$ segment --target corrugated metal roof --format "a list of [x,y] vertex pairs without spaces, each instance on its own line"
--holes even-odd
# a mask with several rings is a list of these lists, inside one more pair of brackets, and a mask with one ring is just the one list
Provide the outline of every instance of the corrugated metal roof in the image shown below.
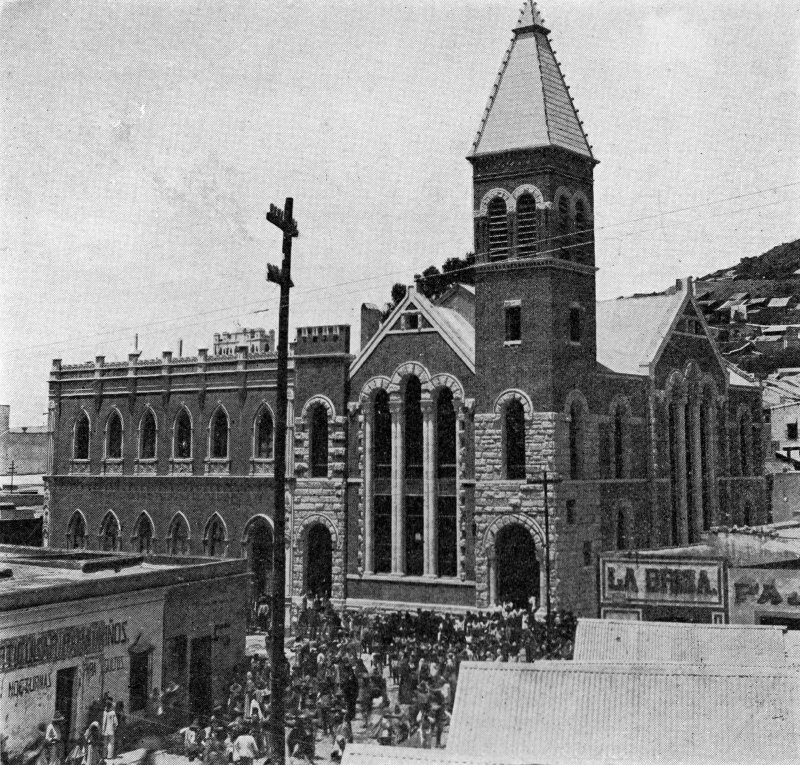
[[526,756],[535,762],[556,765],[631,763],[639,765],[696,765],[710,763],[769,765],[800,762],[800,726],[798,722],[798,672],[757,669],[695,667],[687,665],[625,665],[543,661],[529,664],[503,664],[474,662],[462,663],[447,750],[489,758]]
[[389,747],[366,744],[351,744],[346,746],[341,765],[412,765],[416,763],[427,765],[537,765],[529,757],[496,759],[483,756],[479,757],[455,753],[447,749],[424,749],[396,746]]
[[784,628],[771,626],[691,624],[590,619],[579,619],[573,656],[576,661],[600,662],[653,663],[675,662],[702,665],[787,667],[787,648]]
[[774,297],[768,301],[768,307],[773,308],[780,308],[787,307],[792,298],[791,296],[786,297]]
[[553,145],[562,147],[591,158],[592,153],[557,61],[554,56],[540,14],[531,0],[526,0],[510,46],[505,56],[472,148],[472,156],[516,149]]

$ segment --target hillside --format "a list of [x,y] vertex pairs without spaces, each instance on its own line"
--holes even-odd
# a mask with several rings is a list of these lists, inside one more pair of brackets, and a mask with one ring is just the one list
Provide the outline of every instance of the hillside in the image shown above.
[[779,280],[796,278],[800,277],[800,239],[776,246],[759,256],[745,257],[740,260],[739,264],[731,268],[722,269],[701,278],[704,280]]

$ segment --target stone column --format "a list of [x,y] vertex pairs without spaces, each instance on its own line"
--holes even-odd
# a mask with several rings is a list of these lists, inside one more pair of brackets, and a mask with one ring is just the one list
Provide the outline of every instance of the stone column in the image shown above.
[[366,402],[362,405],[363,427],[364,472],[363,477],[364,525],[364,574],[374,574],[374,503],[373,460],[374,451],[373,446],[373,440],[374,408],[372,402]]
[[438,572],[437,559],[438,555],[437,528],[436,517],[437,513],[436,500],[436,458],[435,409],[433,403],[430,399],[422,399],[421,404],[423,423],[423,539],[423,575],[428,576],[436,576]]
[[392,451],[391,474],[391,503],[392,515],[391,519],[392,563],[391,570],[393,574],[403,574],[405,570],[405,527],[403,491],[405,477],[404,472],[403,403],[399,398],[391,397],[389,404],[391,419],[391,447]]
[[676,484],[678,492],[678,529],[679,537],[678,544],[683,545],[688,543],[688,519],[687,496],[687,472],[686,449],[685,405],[684,401],[677,401],[675,409],[676,435],[677,449],[676,459],[678,472]]
[[702,441],[700,417],[700,404],[690,407],[692,421],[690,422],[692,442],[691,446],[693,454],[691,479],[693,486],[692,496],[693,500],[692,526],[691,531],[693,541],[699,541],[703,528],[703,474]]

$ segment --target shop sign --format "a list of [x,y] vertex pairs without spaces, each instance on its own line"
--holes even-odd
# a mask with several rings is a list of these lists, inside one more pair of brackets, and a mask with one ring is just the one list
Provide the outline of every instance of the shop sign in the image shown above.
[[126,621],[109,620],[69,626],[20,636],[0,641],[0,673],[29,666],[66,660],[89,654],[102,652],[105,647],[127,644]]
[[[52,684],[51,672],[13,680],[9,681],[6,689],[8,698],[15,698],[50,688]],[[0,697],[2,697],[2,691],[0,688]]]
[[680,561],[635,561],[602,559],[602,600],[614,602],[628,601],[696,605],[718,605],[722,603],[722,566],[718,563],[696,563]]
[[734,582],[734,604],[742,604],[750,601],[761,606],[767,605],[776,606],[785,604],[794,607],[800,607],[800,596],[796,589],[790,589],[777,584],[775,578],[768,579],[762,583],[751,577],[745,577]]

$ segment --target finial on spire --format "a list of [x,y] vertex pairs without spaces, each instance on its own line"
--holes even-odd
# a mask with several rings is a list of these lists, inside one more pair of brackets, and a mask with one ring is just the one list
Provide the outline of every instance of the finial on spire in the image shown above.
[[544,20],[534,0],[525,0],[524,4],[521,10],[519,18],[514,30],[516,32],[532,27],[540,27],[544,29]]

